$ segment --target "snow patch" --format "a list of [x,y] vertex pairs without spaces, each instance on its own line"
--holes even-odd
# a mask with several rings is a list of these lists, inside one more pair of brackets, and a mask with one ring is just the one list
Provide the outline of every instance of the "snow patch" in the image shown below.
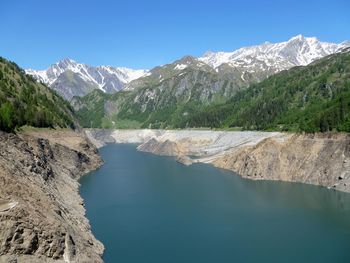
[[188,65],[184,64],[177,64],[174,69],[177,70],[182,70],[188,67]]
[[328,55],[339,52],[346,47],[350,46],[350,42],[343,42],[339,44],[323,42],[314,37],[305,37],[301,35],[298,35],[284,42],[276,43],[272,43],[266,42],[260,45],[244,47],[232,52],[208,52],[198,59],[216,69],[222,64],[226,63],[233,67],[242,67],[247,70],[251,70],[257,68],[268,69],[268,67],[276,69],[280,71],[294,66],[307,65],[316,60]]
[[108,84],[112,86],[116,90],[118,90],[114,82],[119,82],[125,85],[136,79],[146,76],[150,75],[150,72],[147,70],[136,70],[128,68],[122,67],[101,66],[97,67],[93,67],[82,63],[78,63],[71,59],[65,59],[52,65],[46,70],[37,70],[29,69],[25,71],[28,74],[34,76],[37,80],[45,83],[50,86],[54,83],[61,74],[69,70],[73,72],[87,82],[91,82],[97,85],[101,90],[105,91],[104,87]]

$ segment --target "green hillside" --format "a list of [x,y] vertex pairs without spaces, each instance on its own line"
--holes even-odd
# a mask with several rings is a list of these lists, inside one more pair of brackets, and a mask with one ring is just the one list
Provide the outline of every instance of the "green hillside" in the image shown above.
[[25,74],[23,70],[19,68],[16,64],[0,57],[0,130],[11,132],[24,125],[28,125],[36,127],[74,127],[74,123],[73,112],[69,104],[46,86],[37,82],[31,77]]
[[194,127],[204,126],[209,127],[242,127],[246,129],[319,132],[334,131],[350,131],[350,55],[349,51],[329,56],[304,67],[297,67],[279,73],[257,84],[251,85],[248,89],[239,92],[224,104],[210,106],[200,110],[177,123],[176,126],[181,127],[189,126]]
[[[190,56],[187,56],[173,63],[154,68],[151,72],[151,75],[138,79],[130,83],[128,91],[119,92],[115,94],[105,94],[99,91],[95,91],[82,98],[76,97],[71,101],[83,126],[88,127],[121,128],[171,128],[185,116],[192,113],[200,107],[211,104],[223,103],[240,89],[247,86],[240,77],[241,73],[233,73],[229,76],[225,76],[221,75],[207,65]],[[186,65],[187,66],[179,70],[179,65]]]
[[235,91],[230,93],[209,93],[209,89],[216,86],[223,90],[226,85],[232,85],[232,83],[221,79],[216,73],[190,68],[183,71],[179,77],[173,77],[163,80],[159,85],[149,85],[126,92],[121,92],[111,95],[96,91],[82,98],[75,98],[73,104],[84,127],[131,128],[173,128],[196,127],[221,128],[238,127],[251,130],[273,130],[314,132],[337,131],[350,131],[350,53],[348,49],[342,53],[329,56],[303,67],[296,67],[276,74],[259,83],[251,85],[247,88],[226,89]]

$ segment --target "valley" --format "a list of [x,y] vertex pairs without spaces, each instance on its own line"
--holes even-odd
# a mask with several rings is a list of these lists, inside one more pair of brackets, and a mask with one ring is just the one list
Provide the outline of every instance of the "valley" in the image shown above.
[[155,263],[172,262],[191,263],[195,262],[208,263],[216,262],[227,263],[239,261],[248,263],[263,262],[316,262],[320,263],[337,262],[347,262],[349,258],[349,242],[350,194],[337,191],[333,191],[313,185],[263,180],[248,180],[230,171],[216,168],[209,164],[201,163],[185,166],[176,162],[173,157],[161,156],[135,150],[137,145],[127,144],[109,144],[99,150],[105,163],[100,169],[80,179],[81,194],[85,201],[88,217],[95,235],[105,244],[106,248],[103,258],[106,262],[151,262]]
[[[231,62],[230,71],[224,72],[220,68],[223,64],[216,69],[195,57],[185,57],[172,63],[152,69],[149,75],[130,82],[124,90],[113,94],[109,94],[96,90],[83,97],[75,97],[70,101],[82,125],[86,128],[117,128],[121,129],[148,128],[154,129],[199,128],[213,128],[224,129],[238,127],[244,130],[255,130],[307,132],[349,131],[349,89],[349,49],[342,45],[328,47],[328,53],[318,48],[318,56],[312,56],[314,47],[322,44],[311,38],[298,37],[284,43],[274,44],[268,48],[264,46],[246,48],[236,51],[244,57],[241,68]],[[244,54],[253,52],[252,56],[262,56],[267,64],[276,54],[275,46],[279,47],[278,52],[284,54],[289,49],[291,62],[260,67],[260,62],[248,60],[252,63],[243,62],[251,55]],[[310,53],[302,54],[308,47]],[[203,60],[209,63],[212,60]]]
[[[85,204],[79,193],[80,182],[90,181],[92,176],[81,177],[101,167],[92,177],[111,166],[111,162],[104,166],[98,148],[109,163],[113,158],[113,152],[123,156],[123,148],[132,157],[138,158],[147,171],[147,160],[157,163],[152,170],[165,164],[180,174],[189,172],[189,180],[201,186],[196,173],[197,166],[205,174],[216,174],[219,181],[223,178],[221,172],[241,176],[235,182],[241,185],[242,178],[256,181],[282,181],[265,183],[271,190],[290,182],[321,186],[329,189],[308,188],[326,198],[329,194],[333,196],[330,206],[337,207],[334,199],[340,192],[332,192],[328,189],[350,192],[350,42],[336,44],[298,35],[284,42],[270,43],[241,48],[231,52],[207,52],[202,57],[185,56],[170,63],[157,66],[149,70],[107,66],[92,66],[67,59],[54,63],[46,70],[22,69],[16,64],[4,58],[0,60],[0,262],[103,262],[104,246],[94,235],[85,213]],[[140,195],[164,194],[162,188],[149,193],[146,187],[151,185],[148,181]],[[139,185],[132,177],[122,179],[120,189],[129,188],[123,182]],[[165,208],[175,200],[182,206],[181,196],[166,199]],[[117,205],[109,200],[99,203],[104,211],[111,211],[104,204]],[[145,178],[163,180],[154,171]],[[91,202],[101,189],[95,189],[92,195],[85,195]],[[108,180],[115,180],[112,169],[105,184],[110,187]],[[248,198],[244,192],[236,188],[242,199]],[[170,177],[165,180],[176,182],[181,177]],[[126,192],[128,198],[134,194],[136,188]],[[297,189],[301,185],[294,184],[285,189]],[[128,172],[133,175],[141,173],[128,168]],[[134,162],[122,156],[127,165]],[[125,172],[123,161],[118,168]],[[342,235],[333,229],[337,239]],[[209,175],[203,182],[212,182]],[[275,196],[283,197],[283,190]],[[83,191],[90,192],[89,184]],[[234,208],[229,203],[227,209]],[[338,258],[348,258],[345,254]],[[228,193],[227,198],[235,196]]]

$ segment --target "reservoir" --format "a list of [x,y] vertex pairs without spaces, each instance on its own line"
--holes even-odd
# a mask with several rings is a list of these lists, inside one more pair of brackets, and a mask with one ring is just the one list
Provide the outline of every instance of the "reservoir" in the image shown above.
[[187,167],[176,162],[174,158],[154,155],[137,151],[135,145],[127,144],[111,144],[99,149],[105,163],[100,169],[82,178],[80,191],[85,203],[88,217],[94,234],[105,246],[104,260],[108,263],[120,262],[125,263],[191,263],[276,262],[350,262],[350,194],[334,191],[311,185],[270,181],[255,181],[244,179],[229,171],[221,170],[206,164],[196,164]]

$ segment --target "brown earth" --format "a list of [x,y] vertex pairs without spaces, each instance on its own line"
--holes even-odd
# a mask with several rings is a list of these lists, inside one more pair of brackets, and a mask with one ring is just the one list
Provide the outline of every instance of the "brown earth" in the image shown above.
[[95,147],[87,140],[83,134],[68,130],[62,131],[47,131],[43,132],[33,131],[16,135],[0,132],[0,202],[5,209],[0,210],[0,262],[102,262],[101,256],[104,249],[103,245],[92,235],[89,223],[85,216],[85,212],[83,200],[79,195],[79,185],[78,180],[82,175],[99,167],[102,162]]
[[[249,144],[243,143],[236,144],[234,139],[236,134],[232,133],[233,140],[224,151],[220,150],[223,146],[217,147],[215,141],[210,144],[206,143],[199,147],[195,135],[194,137],[189,130],[187,138],[177,139],[164,141],[153,138],[139,146],[138,150],[161,155],[165,155],[178,156],[178,160],[182,163],[186,156],[186,165],[197,162],[211,163],[217,167],[227,169],[235,172],[243,177],[258,180],[277,180],[304,183],[318,185],[342,191],[350,192],[350,134],[340,133],[316,134],[278,134]],[[197,157],[190,159],[189,155]],[[232,135],[228,134],[227,139]]]
[[280,141],[273,138],[266,139],[254,146],[244,147],[236,149],[213,161],[214,166],[231,170],[246,178],[255,179],[278,180],[304,183],[324,186],[343,191],[350,192],[350,134],[317,134],[315,135],[295,135],[283,141]]

